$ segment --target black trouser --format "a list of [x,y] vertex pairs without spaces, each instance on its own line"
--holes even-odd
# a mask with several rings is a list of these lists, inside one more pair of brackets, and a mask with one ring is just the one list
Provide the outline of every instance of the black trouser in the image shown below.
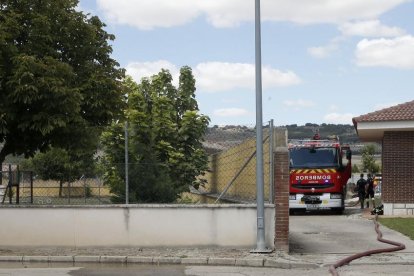
[[367,207],[369,207],[369,203],[371,199],[373,202],[373,206],[375,209],[375,205],[374,194],[375,196],[374,190],[368,190],[367,194],[366,195],[367,203]]
[[361,209],[365,208],[364,207],[365,192],[358,192],[358,195],[361,206]]

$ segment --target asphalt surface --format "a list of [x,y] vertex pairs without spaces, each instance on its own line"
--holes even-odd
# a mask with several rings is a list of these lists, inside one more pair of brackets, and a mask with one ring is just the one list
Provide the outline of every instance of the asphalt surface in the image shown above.
[[[377,234],[374,227],[374,217],[369,214],[369,209],[362,210],[356,207],[351,208],[347,208],[344,215],[331,215],[329,212],[309,213],[305,215],[295,215],[290,217],[290,249],[292,254],[349,254],[356,253],[370,249],[374,249],[390,247],[390,245],[378,242],[377,239]],[[385,239],[402,242],[407,248],[399,253],[414,253],[414,241],[403,235],[386,227],[380,226],[380,231],[382,232]]]
[[[265,276],[282,275],[287,276],[304,275],[311,276],[330,275],[326,267],[310,268],[296,268],[286,269],[278,268],[256,267],[220,266],[194,266],[172,265],[155,266],[153,265],[141,265],[125,266],[113,264],[103,265],[92,265],[94,264],[70,267],[60,264],[55,264],[55,267],[49,267],[43,263],[43,267],[28,267],[0,268],[0,275],[17,276],[86,276],[84,275],[93,276],[97,275],[104,276],[130,276],[134,275],[147,276],[245,276]],[[341,276],[350,275],[356,276],[375,275],[400,275],[404,276],[413,275],[414,265],[359,265],[357,266],[345,266],[338,271]]]

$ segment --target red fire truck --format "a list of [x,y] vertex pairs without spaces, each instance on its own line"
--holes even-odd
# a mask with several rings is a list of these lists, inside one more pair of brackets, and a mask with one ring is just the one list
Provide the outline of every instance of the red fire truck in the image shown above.
[[346,185],[351,175],[352,170],[351,165],[351,151],[348,145],[341,145],[337,136],[322,140],[317,133],[312,139],[298,140],[290,140],[289,145],[290,171],[290,184],[289,206],[291,213],[296,210],[310,210],[331,209],[338,213],[342,213],[345,208],[344,202],[346,193]]

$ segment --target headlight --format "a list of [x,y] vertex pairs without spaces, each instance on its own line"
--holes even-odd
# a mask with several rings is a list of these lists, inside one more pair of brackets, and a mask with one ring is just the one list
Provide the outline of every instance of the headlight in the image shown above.
[[296,200],[296,194],[290,194],[289,196],[289,200]]
[[334,194],[330,194],[330,198],[333,199],[342,199],[342,194],[336,193],[332,193]]

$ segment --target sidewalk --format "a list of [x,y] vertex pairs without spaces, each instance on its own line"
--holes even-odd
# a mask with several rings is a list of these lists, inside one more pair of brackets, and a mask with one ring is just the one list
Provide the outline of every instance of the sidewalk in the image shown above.
[[[239,266],[289,268],[315,268],[328,266],[350,255],[348,254],[280,254],[274,252],[270,254],[253,254],[249,253],[249,249],[213,248],[196,249],[190,248],[139,249],[133,248],[104,248],[100,249],[96,248],[81,249],[59,248],[42,248],[34,249],[23,248],[19,249],[0,249],[0,262],[62,262],[83,263],[87,262],[104,263],[180,264],[191,265],[220,265]],[[404,265],[409,264],[414,265],[414,253],[400,253],[396,252],[391,254],[379,254],[362,258],[352,262],[353,265],[402,264]]]

